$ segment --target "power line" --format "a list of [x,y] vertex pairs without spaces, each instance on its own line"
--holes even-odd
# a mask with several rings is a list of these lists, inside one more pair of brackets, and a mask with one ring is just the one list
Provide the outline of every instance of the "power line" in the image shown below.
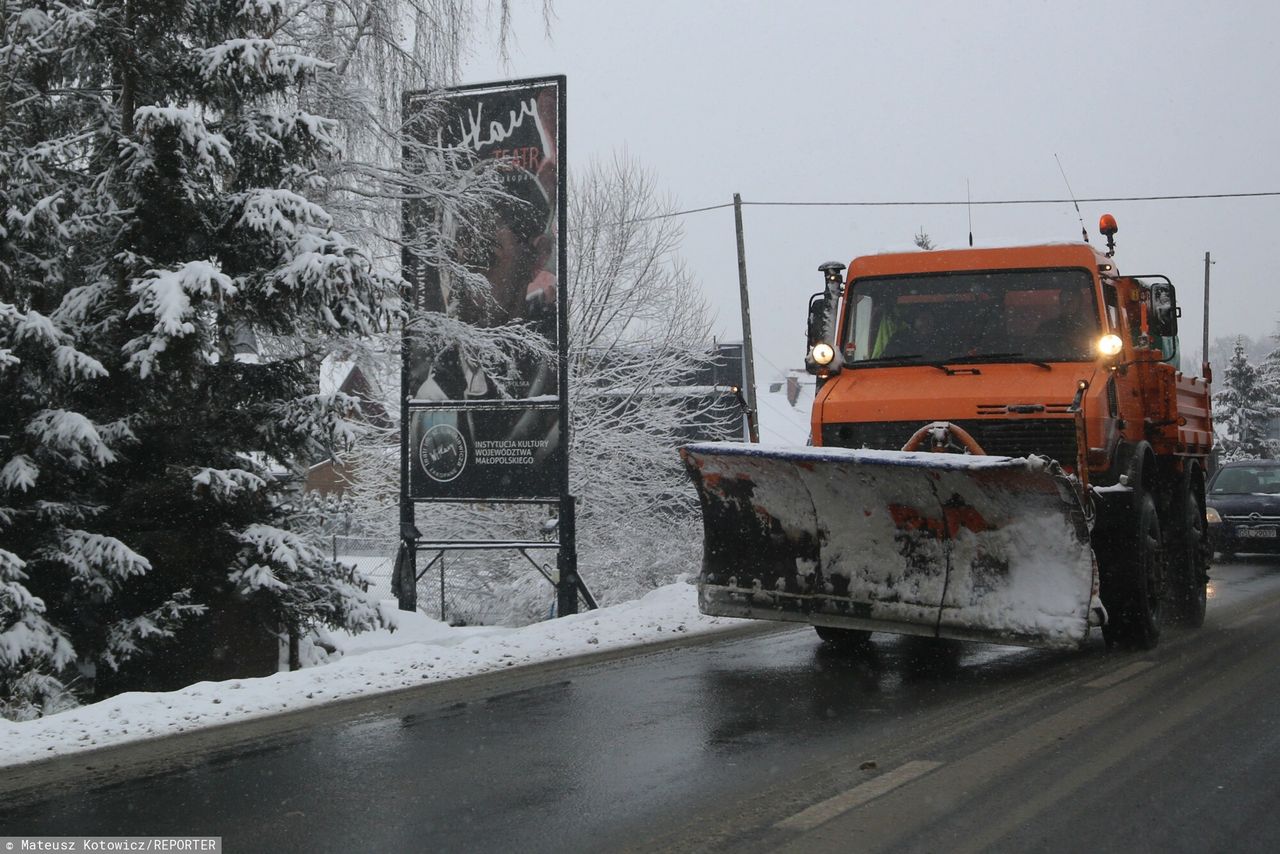
[[776,414],[782,417],[796,428],[810,429],[811,425],[809,416],[789,406],[784,410],[779,403],[775,403],[770,400],[771,393],[758,397],[758,401]]
[[[1154,195],[1142,196],[1093,197],[1074,200],[1070,198],[1040,198],[977,200],[901,200],[865,201],[742,201],[743,206],[782,207],[911,207],[944,206],[1059,205],[1077,202],[1088,203],[1113,203],[1155,201],[1175,201],[1280,197],[1280,191]],[[640,223],[672,218],[733,207],[733,203],[729,202],[627,220],[626,223]]]
[[781,368],[761,353],[757,355],[764,361],[777,371],[785,378],[790,371]]
[[[811,429],[810,421],[807,413],[797,410],[790,405],[784,410],[780,404],[776,404],[771,401],[772,391],[762,396],[757,396],[757,400],[768,408],[788,421],[794,426],[807,431]],[[754,354],[767,363],[782,375],[784,385],[789,372],[783,370],[760,352]]]
[[640,223],[672,218],[697,213],[733,207],[733,202],[725,203],[684,210],[625,220],[622,224]]
[[769,201],[756,202],[743,201],[743,205],[778,206],[886,207],[891,206],[962,206],[1031,205],[1070,204],[1075,202],[1096,203],[1107,203],[1149,201],[1167,201],[1275,197],[1280,195],[1280,191],[1265,191],[1263,192],[1156,195],[1146,196],[1100,197],[1075,199],[1069,198],[972,200],[894,201],[805,202]]

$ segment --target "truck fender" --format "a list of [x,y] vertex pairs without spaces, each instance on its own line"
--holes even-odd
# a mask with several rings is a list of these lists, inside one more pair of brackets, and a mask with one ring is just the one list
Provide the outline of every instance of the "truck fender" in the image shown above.
[[1137,442],[1122,441],[1117,448],[1114,470],[1118,472],[1118,481],[1115,485],[1093,488],[1092,493],[1097,510],[1095,528],[1096,533],[1105,533],[1114,529],[1128,529],[1140,513],[1143,497],[1154,492],[1157,469],[1154,452],[1149,442],[1141,440]]

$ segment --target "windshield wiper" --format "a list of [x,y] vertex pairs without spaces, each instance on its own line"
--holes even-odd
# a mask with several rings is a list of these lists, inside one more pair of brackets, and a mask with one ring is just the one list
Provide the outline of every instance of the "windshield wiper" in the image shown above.
[[1039,360],[1027,358],[1020,352],[996,352],[961,356],[941,360],[941,364],[962,364],[975,362],[1020,361],[1040,367],[1047,370],[1053,370],[1049,363]]
[[[1051,366],[1046,362],[1025,358],[1022,353],[1009,352],[959,356],[940,360],[916,361],[923,359],[923,354],[909,354],[897,356],[874,358],[847,363],[846,367],[890,366],[903,365],[901,366],[916,365],[932,367],[951,375],[959,372],[952,370],[948,365],[990,361],[1009,361],[1020,360],[1051,371]],[[975,369],[964,373],[980,373]]]
[[862,360],[846,363],[846,367],[859,367],[871,365],[890,365],[901,362],[904,363],[912,363],[908,361],[922,358],[922,354],[909,354],[907,355],[880,357]]
[[931,367],[950,375],[958,373],[981,373],[976,369],[958,372],[948,367],[945,362],[933,360],[927,361],[915,361],[923,358],[923,354],[909,354],[899,356],[881,357],[853,362],[846,365],[846,367],[887,366],[920,366]]

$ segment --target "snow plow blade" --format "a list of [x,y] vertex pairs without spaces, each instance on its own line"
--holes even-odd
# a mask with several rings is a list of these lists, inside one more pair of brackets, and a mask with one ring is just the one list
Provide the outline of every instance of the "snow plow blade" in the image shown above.
[[1086,639],[1096,581],[1086,516],[1075,483],[1049,459],[831,448],[775,447],[726,442],[689,444],[679,450],[699,495],[705,529],[703,569],[699,579],[699,609],[713,615],[805,622],[816,625],[1050,648],[1076,648]]

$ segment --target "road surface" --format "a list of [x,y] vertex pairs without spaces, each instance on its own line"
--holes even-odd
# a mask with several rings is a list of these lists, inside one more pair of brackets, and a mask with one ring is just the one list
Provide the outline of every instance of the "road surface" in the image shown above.
[[967,644],[940,650],[886,635],[856,654],[828,649],[810,630],[786,627],[768,633],[466,685],[430,686],[354,718],[322,714],[288,731],[214,745],[179,739],[157,745],[65,761],[0,782],[0,835],[219,835],[226,851],[577,851],[581,850],[884,851],[1141,851],[1280,850],[1280,559],[1215,565],[1207,623],[1202,630],[1170,628],[1153,652],[1106,652],[1100,640],[1078,653],[1061,653]]

